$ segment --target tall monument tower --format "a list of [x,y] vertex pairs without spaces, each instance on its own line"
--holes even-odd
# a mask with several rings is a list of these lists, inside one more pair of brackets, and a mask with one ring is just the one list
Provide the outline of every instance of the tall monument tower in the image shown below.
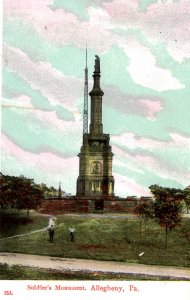
[[111,150],[111,146],[109,144],[109,134],[103,134],[102,113],[102,98],[104,94],[100,86],[100,60],[98,56],[95,56],[95,63],[93,77],[94,79],[94,83],[92,91],[89,94],[91,98],[91,110],[90,125],[90,129],[89,133],[83,132],[83,143],[79,155],[79,175],[77,181],[77,196],[84,197],[88,196],[93,197],[114,196],[114,179],[112,175],[112,164],[113,154]]

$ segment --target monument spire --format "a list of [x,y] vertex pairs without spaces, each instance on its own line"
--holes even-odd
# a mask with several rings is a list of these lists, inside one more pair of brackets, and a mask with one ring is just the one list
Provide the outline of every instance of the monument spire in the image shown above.
[[84,102],[83,119],[83,134],[89,133],[88,132],[88,76],[87,59],[87,44],[86,47],[86,62],[85,73],[85,77],[84,94]]
[[95,56],[95,61],[93,77],[94,79],[94,85],[92,91],[88,94],[91,96],[97,95],[99,96],[103,96],[104,94],[102,90],[101,91],[100,82],[100,76],[101,78],[100,72],[101,74],[100,69],[100,59],[96,54]]
[[62,196],[61,183],[60,181],[59,183],[58,196],[58,198],[61,198]]
[[77,181],[77,197],[88,197],[90,204],[93,198],[94,200],[94,209],[103,209],[104,205],[104,197],[110,196],[114,196],[114,179],[112,175],[112,164],[113,154],[111,150],[111,146],[109,144],[110,139],[108,134],[103,133],[102,114],[102,98],[104,94],[100,86],[100,58],[97,56],[95,56],[95,63],[94,70],[93,74],[94,82],[92,90],[89,94],[91,98],[91,107],[90,128],[89,133],[83,134],[83,143],[79,155],[79,175]]
[[94,83],[92,91],[89,94],[91,98],[91,118],[90,129],[90,133],[95,135],[99,135],[103,134],[102,115],[102,97],[104,94],[100,86],[100,76],[101,78],[100,71],[100,59],[96,54],[95,57],[95,63],[93,76],[94,80]]

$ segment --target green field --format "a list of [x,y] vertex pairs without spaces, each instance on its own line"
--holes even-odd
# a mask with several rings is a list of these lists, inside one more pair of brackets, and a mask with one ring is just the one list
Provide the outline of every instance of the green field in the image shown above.
[[[181,226],[169,233],[168,244],[168,248],[164,250],[164,243],[165,233],[164,228],[161,228],[152,221],[150,221],[147,227],[146,239],[143,231],[140,238],[139,227],[139,220],[112,218],[104,218],[104,215],[100,218],[84,216],[76,216],[62,215],[57,217],[54,243],[49,243],[47,231],[35,233],[29,235],[0,241],[0,252],[13,252],[64,257],[102,260],[123,261],[131,263],[136,263],[160,265],[168,265],[190,267],[190,218],[183,218]],[[9,225],[5,225],[1,226],[0,239],[10,236],[30,232],[34,230],[43,228],[47,226],[48,216],[38,214],[33,212],[30,217],[30,221],[28,225],[24,224],[22,216],[18,217],[14,214],[9,222]],[[71,226],[75,227],[76,231],[75,238],[75,242],[71,243],[68,238],[68,228]],[[140,252],[144,252],[143,256],[139,257]]]

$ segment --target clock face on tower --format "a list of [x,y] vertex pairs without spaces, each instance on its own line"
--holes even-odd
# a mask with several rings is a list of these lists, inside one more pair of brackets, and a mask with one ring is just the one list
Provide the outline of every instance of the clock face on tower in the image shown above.
[[99,161],[93,161],[91,164],[90,169],[90,173],[94,175],[101,175],[102,173],[102,163]]

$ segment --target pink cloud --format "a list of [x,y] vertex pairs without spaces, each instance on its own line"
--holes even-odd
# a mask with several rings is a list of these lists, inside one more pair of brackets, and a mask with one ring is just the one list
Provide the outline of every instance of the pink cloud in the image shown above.
[[28,1],[22,0],[7,0],[5,1],[4,2],[4,14],[8,16],[19,15],[27,16],[26,15],[30,16],[32,12],[40,13],[42,9],[48,9],[48,5],[50,5],[52,1],[48,0],[32,0]]
[[[117,146],[114,145],[112,148],[113,148],[113,151],[115,154],[116,159],[123,161],[125,160],[129,166],[133,166],[133,167],[135,171],[135,167],[138,171],[138,169],[143,170],[144,168],[153,170],[155,167],[158,163],[155,158],[151,157],[150,155],[144,154],[133,154],[135,155],[130,154],[126,151],[123,150]],[[153,166],[153,169],[152,168]]]
[[157,91],[172,90],[181,89],[185,87],[176,78],[172,76],[172,74],[169,70],[158,67],[157,64],[156,58],[151,52],[149,48],[144,46],[133,37],[125,37],[120,40],[119,44],[124,50],[127,55],[130,59],[129,65],[127,68],[132,78],[136,83],[149,88],[153,89]]
[[17,73],[25,80],[30,84],[32,88],[36,89],[41,91],[42,95],[48,99],[53,106],[59,103],[69,110],[73,112],[77,112],[76,103],[76,99],[83,96],[83,91],[81,87],[83,85],[83,81],[72,76],[66,76],[61,72],[54,68],[47,62],[34,62],[22,51],[20,49],[4,45],[4,61],[7,61],[7,67],[12,71]]
[[137,13],[139,9],[138,7],[139,1],[135,0],[132,1],[128,0],[114,0],[110,2],[105,2],[104,1],[103,6],[108,13],[112,18],[112,19],[116,19],[124,22],[128,22],[133,23],[137,18]]
[[[81,47],[85,47],[86,43],[87,43],[89,47],[93,47],[99,52],[105,51],[105,48],[108,48],[112,42],[111,39],[111,33],[105,29],[105,18],[109,17],[107,13],[101,9],[97,9],[89,8],[90,20],[88,21],[84,21],[78,20],[74,14],[67,12],[63,9],[51,9],[52,0],[33,0],[27,1],[15,0],[13,5],[12,0],[7,0],[4,9],[4,14],[9,17],[19,16],[26,22],[32,23],[32,25],[40,35],[44,38],[50,41],[55,44],[62,45],[70,43],[76,46]],[[103,24],[104,22],[104,26],[99,26]]]
[[139,101],[145,108],[147,112],[147,115],[150,120],[155,120],[155,114],[161,111],[162,109],[163,111],[163,108],[160,102],[161,101],[152,101],[147,99],[143,99]]
[[121,175],[117,173],[114,173],[115,185],[115,193],[116,195],[119,194],[123,196],[123,197],[132,196],[150,196],[150,192],[148,188],[145,188],[141,186],[134,180],[126,176]]
[[[112,43],[112,34],[105,28],[105,24],[101,27],[102,21],[102,17],[97,10],[90,10],[91,15],[89,21],[82,21],[78,20],[76,16],[71,13],[66,12],[62,9],[60,10],[50,11],[44,14],[43,18],[36,18],[35,23],[33,23],[34,28],[45,38],[49,40],[53,43],[60,45],[70,43],[78,47],[84,48],[87,42],[89,48],[91,47],[96,49],[98,52],[102,52],[109,48]],[[47,27],[47,30],[43,29]],[[53,21],[56,20],[56,22]]]
[[[122,165],[122,167],[126,167],[135,171],[138,172],[140,171],[145,173],[148,171],[161,177],[167,179],[172,179],[176,181],[185,186],[189,183],[190,179],[189,166],[183,167],[184,163],[180,162],[176,165],[176,161],[165,161],[164,159],[160,159],[153,151],[154,149],[159,150],[157,149],[163,150],[167,148],[167,151],[172,150],[181,152],[185,151],[189,154],[189,148],[190,138],[183,138],[178,135],[174,134],[174,138],[168,142],[161,142],[149,139],[142,138],[136,139],[132,133],[128,133],[123,135],[122,134],[122,138],[112,138],[112,140],[116,139],[120,146],[113,145],[113,151],[115,155],[115,159],[114,164],[118,165]],[[122,150],[119,146],[123,147],[125,144],[127,148],[131,148],[133,149],[137,148],[145,150],[144,153],[141,151],[139,155],[138,152],[131,153],[131,151]],[[182,144],[178,144],[181,139],[183,142]]]
[[[41,174],[47,174],[44,182],[51,181],[48,177],[52,176],[60,178],[64,175],[64,187],[66,187],[66,190],[69,191],[71,187],[77,183],[73,182],[73,174],[77,176],[79,162],[77,157],[66,158],[62,158],[52,153],[48,152],[43,152],[37,154],[25,151],[15,144],[6,136],[2,133],[1,141],[2,153],[12,157],[22,164],[24,170],[24,164],[28,168],[32,168],[36,170]],[[122,196],[133,195],[150,195],[147,189],[137,184],[133,179],[114,173],[116,184],[115,189],[115,193]],[[70,179],[70,178],[72,178],[72,183]]]
[[[31,129],[35,132],[35,128],[39,128],[33,124],[39,124],[39,126],[42,126],[47,128],[56,135],[57,137],[59,132],[69,137],[69,135],[75,136],[75,138],[76,146],[79,141],[79,138],[77,138],[81,135],[82,129],[82,124],[81,115],[79,116],[75,115],[75,120],[73,121],[65,120],[58,118],[58,117],[55,111],[50,111],[40,110],[33,107],[30,97],[29,97],[25,95],[22,95],[18,97],[13,99],[7,99],[3,98],[2,105],[3,107],[14,108],[20,109],[20,112],[26,114],[27,118],[33,125],[31,125]],[[80,144],[78,144],[78,147],[80,147]]]
[[170,1],[158,1],[154,3],[149,4],[146,12],[141,12],[139,8],[139,1],[135,0],[134,1],[126,0],[114,0],[109,3],[104,3],[104,7],[112,19],[112,23],[123,26],[125,29],[132,28],[140,28],[155,44],[155,40],[158,43],[163,42],[167,44],[168,50],[171,56],[176,60],[180,62],[186,57],[190,57],[190,46],[189,42],[190,30],[189,21],[190,9],[190,5],[189,1],[180,1],[176,2]]
[[7,99],[3,98],[2,101],[2,106],[5,107],[14,107],[26,109],[34,109],[33,105],[32,105],[30,97],[29,97],[26,95],[21,95],[17,97],[14,97],[14,99]]
[[181,1],[175,2],[168,1],[164,2],[158,2],[153,4],[149,6],[145,15],[142,15],[142,23],[145,30],[154,40],[156,35],[158,40],[166,42],[168,46],[168,50],[171,56],[176,60],[180,62],[186,57],[190,57],[190,43],[189,45],[190,27],[189,19],[190,11],[190,5],[189,1]]
[[117,136],[112,136],[111,140],[114,142],[118,143],[117,144],[125,146],[130,149],[146,149],[144,150],[159,149],[157,148],[163,149],[166,145],[166,143],[161,141],[157,141],[152,139],[140,137],[135,136],[135,134],[131,132],[126,132],[122,134]]
[[[160,68],[156,65],[156,60],[149,50],[134,39],[126,39],[111,33],[109,30],[117,26],[109,16],[109,14],[104,10],[100,8],[94,9],[96,8],[89,7],[88,11],[89,15],[89,21],[80,22],[74,14],[66,12],[62,9],[56,10],[54,11],[47,7],[40,17],[35,11],[33,26],[43,37],[54,43],[61,45],[71,43],[79,47],[83,47],[87,42],[89,47],[93,47],[99,52],[105,52],[114,44],[116,44],[123,48],[130,59],[130,63],[128,70],[135,82],[144,86],[160,91],[171,89],[179,89],[184,87],[177,79],[176,80],[168,70]],[[130,5],[126,8],[134,15],[134,10],[137,9],[137,5]],[[144,22],[140,12],[138,16],[140,24]],[[125,6],[127,2],[119,0],[118,8],[121,3]],[[66,31],[62,29],[66,27]],[[127,17],[127,22],[130,22]],[[135,19],[131,22],[134,23]]]
[[183,136],[177,133],[170,133],[170,138],[168,141],[164,141],[136,136],[134,133],[125,131],[123,134],[117,136],[113,136],[111,139],[112,141],[120,144],[130,149],[142,149],[150,151],[157,149],[164,150],[165,148],[170,149],[176,149],[179,151],[187,150],[190,146],[190,137],[186,136]]
[[26,22],[32,23],[37,32],[53,43],[60,45],[71,43],[79,47],[83,47],[87,42],[90,47],[94,48],[99,52],[107,51],[112,44],[118,44],[121,37],[111,33],[109,29],[119,28],[130,29],[128,28],[141,29],[148,39],[151,38],[154,43],[166,43],[169,51],[173,58],[180,62],[186,57],[190,57],[190,46],[189,42],[190,30],[189,22],[190,6],[189,1],[181,1],[177,2],[169,1],[160,1],[149,5],[146,12],[141,12],[138,0],[114,0],[111,2],[103,2],[102,7],[95,8],[90,5],[87,10],[89,17],[89,21],[84,21],[78,20],[76,16],[61,9],[51,9],[52,0],[32,0],[28,1],[20,0],[6,0],[4,7],[4,14],[9,17],[19,17]]
[[[44,62],[33,62],[24,52],[17,48],[4,45],[4,58],[7,62],[7,67],[12,71],[17,73],[35,89],[40,91],[44,97],[48,99],[52,105],[60,104],[70,111],[74,113],[76,119],[80,120],[79,110],[76,106],[76,99],[83,96],[83,80],[70,76],[66,76],[61,72],[51,67],[50,63]],[[109,88],[105,87],[105,103],[110,103],[112,101],[112,105],[115,105],[115,101],[110,100],[111,99],[117,98],[117,108],[121,108],[123,110],[125,105],[129,113],[136,113],[147,117],[153,121],[155,117],[155,114],[161,110],[162,108],[160,100],[143,99],[130,99],[130,98],[113,87]],[[137,107],[136,101],[140,102]],[[23,64],[19,64],[21,60]]]
[[61,132],[69,135],[70,134],[77,136],[82,132],[82,121],[65,121],[61,119],[58,118],[56,113],[53,111],[45,111],[37,110],[37,109],[34,111],[29,111],[28,114],[28,118],[35,123],[35,122],[39,122],[44,126],[51,128],[52,131]]
[[186,149],[186,150],[190,149],[190,137],[179,135],[181,134],[175,133],[170,133],[171,139],[172,139],[169,144],[174,147],[182,148],[183,150]]
[[22,163],[38,170],[41,172],[46,172],[47,174],[49,173],[54,175],[57,174],[61,175],[64,173],[66,173],[68,177],[71,172],[72,174],[72,170],[71,166],[74,168],[78,168],[78,159],[77,157],[65,158],[61,157],[49,152],[45,152],[36,154],[34,153],[28,152],[22,149],[11,141],[9,138],[2,133],[1,140],[1,144],[2,152],[13,157]]

